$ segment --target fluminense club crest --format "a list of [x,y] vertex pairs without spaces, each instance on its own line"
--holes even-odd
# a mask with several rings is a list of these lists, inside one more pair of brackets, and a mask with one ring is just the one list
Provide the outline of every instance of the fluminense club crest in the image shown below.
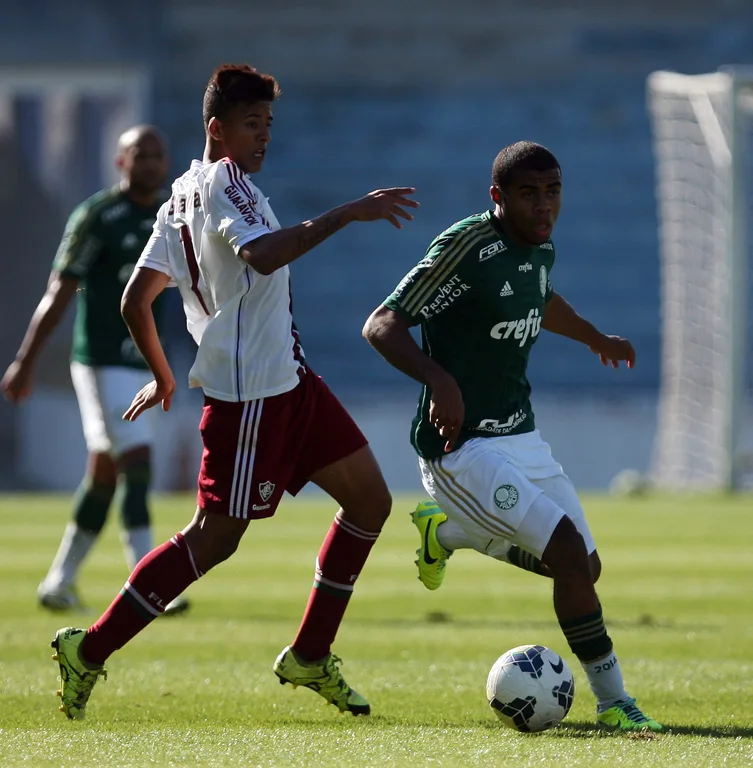
[[264,502],[268,501],[274,492],[275,488],[275,484],[271,482],[267,481],[259,484],[259,493],[261,498]]

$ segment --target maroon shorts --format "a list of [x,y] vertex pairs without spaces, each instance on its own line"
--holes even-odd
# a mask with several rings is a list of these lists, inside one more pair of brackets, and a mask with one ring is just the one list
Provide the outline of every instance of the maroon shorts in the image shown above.
[[308,370],[294,389],[278,396],[243,402],[228,402],[206,397],[200,427],[204,449],[198,479],[198,508],[243,519],[265,518],[273,515],[285,490],[294,495],[301,490],[313,473],[351,454],[367,444],[365,436],[322,379]]

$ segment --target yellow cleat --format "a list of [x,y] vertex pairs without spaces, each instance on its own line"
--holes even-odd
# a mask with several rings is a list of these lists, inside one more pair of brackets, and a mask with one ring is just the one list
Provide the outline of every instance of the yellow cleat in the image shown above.
[[597,714],[597,723],[603,726],[623,731],[643,731],[660,732],[664,730],[664,726],[644,714],[637,706],[633,697],[615,704],[603,712]]
[[61,688],[56,694],[63,700],[59,710],[65,713],[69,719],[83,719],[85,715],[85,709],[92,690],[100,675],[106,679],[107,673],[103,665],[93,669],[86,666],[82,661],[79,654],[79,648],[86,635],[86,630],[69,627],[57,631],[51,646],[58,651],[52,657],[59,663]]
[[303,663],[297,656],[291,647],[285,647],[276,660],[273,669],[281,684],[290,683],[294,689],[300,685],[314,691],[324,698],[326,703],[335,705],[341,713],[350,712],[354,715],[370,715],[370,707],[367,700],[346,683],[339,668],[341,661],[337,656],[330,654],[320,661],[313,663]]
[[419,533],[421,541],[421,547],[415,551],[418,557],[415,563],[418,567],[419,579],[428,590],[437,590],[441,585],[445,575],[447,561],[451,553],[444,549],[437,539],[437,527],[448,518],[434,501],[426,501],[418,504],[415,511],[411,513],[411,518]]

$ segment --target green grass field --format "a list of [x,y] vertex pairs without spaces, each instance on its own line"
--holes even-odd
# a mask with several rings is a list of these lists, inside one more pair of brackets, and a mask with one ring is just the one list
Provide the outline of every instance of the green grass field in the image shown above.
[[[86,626],[96,615],[63,618],[42,612],[35,604],[35,588],[47,569],[68,514],[68,498],[6,495],[0,502],[0,766],[584,766],[753,766],[753,500],[700,498],[623,500],[587,496],[586,505],[605,568],[598,590],[629,688],[646,710],[670,727],[670,732],[652,739],[605,734],[594,727],[594,703],[581,669],[564,644],[551,608],[550,582],[467,551],[455,555],[442,590],[430,594],[416,581],[414,532],[405,513],[412,500],[396,500],[395,511],[360,581],[334,650],[345,659],[345,677],[371,700],[373,715],[367,719],[340,715],[310,691],[280,686],[270,669],[275,656],[293,637],[309,591],[315,554],[335,508],[318,497],[286,502],[274,519],[253,524],[238,554],[189,590],[195,606],[189,616],[160,619],[109,661],[109,680],[95,688],[85,722],[69,722],[57,711],[56,674],[49,643],[56,628],[69,623]],[[523,643],[542,643],[564,654],[580,686],[570,715],[558,730],[527,736],[503,729],[486,703],[484,689],[488,668],[505,649]],[[114,518],[81,576],[81,592],[98,616],[127,576]],[[193,510],[190,497],[161,497],[154,502],[160,541],[187,523]]]

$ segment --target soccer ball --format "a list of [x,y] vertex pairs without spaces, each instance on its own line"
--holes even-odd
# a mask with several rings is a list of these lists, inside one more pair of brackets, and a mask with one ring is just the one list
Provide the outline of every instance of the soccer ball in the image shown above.
[[570,710],[574,695],[574,679],[566,662],[555,651],[540,645],[524,645],[509,650],[496,661],[490,671],[487,682],[487,698],[499,719],[507,726],[522,732],[534,732],[546,730],[560,723]]

